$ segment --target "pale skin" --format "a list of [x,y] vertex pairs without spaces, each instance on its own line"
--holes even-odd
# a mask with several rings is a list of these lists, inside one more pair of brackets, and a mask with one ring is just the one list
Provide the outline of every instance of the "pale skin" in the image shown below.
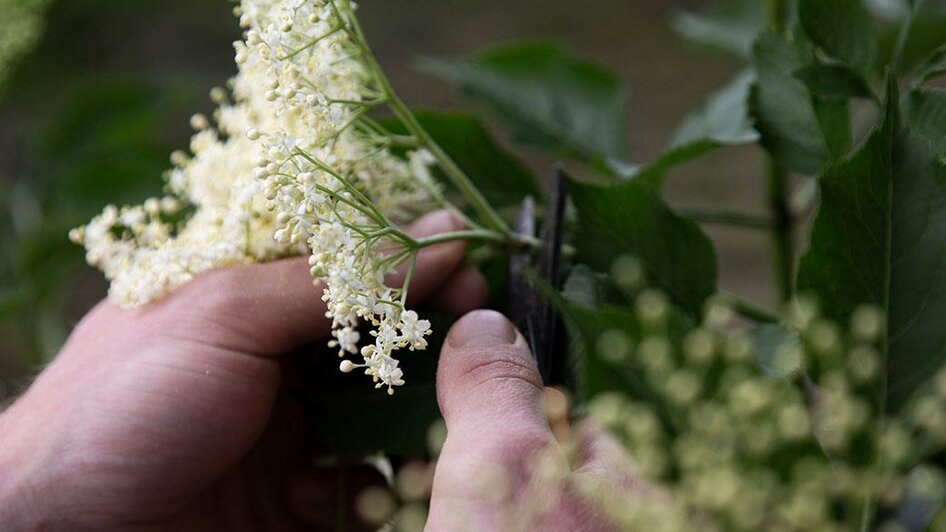
[[[329,330],[320,289],[313,287],[303,258],[266,264],[236,267],[205,274],[162,301],[131,311],[103,301],[77,325],[58,357],[13,405],[0,415],[0,529],[9,530],[332,530],[336,520],[335,469],[312,465],[323,453],[302,428],[296,407],[282,394],[281,382],[287,353],[326,340]],[[411,297],[464,317],[451,329],[441,355],[437,378],[438,398],[449,432],[437,466],[427,531],[504,529],[522,479],[523,463],[541,449],[564,461],[565,457],[542,409],[543,386],[524,338],[495,311],[471,311],[485,302],[486,284],[474,269],[462,267],[464,243],[453,242],[425,249],[419,257],[411,286]],[[579,461],[568,466],[571,476],[627,484],[636,482],[627,461],[600,430],[581,430]],[[564,488],[554,512],[536,517],[551,530],[599,530],[607,524],[586,501]],[[499,501],[471,485],[470,476],[484,467],[499,467],[518,479],[509,497]],[[459,229],[457,221],[441,211],[422,219],[408,231],[418,237]],[[351,473],[354,487],[380,481],[366,469]],[[470,518],[461,525],[454,521],[459,514]]]

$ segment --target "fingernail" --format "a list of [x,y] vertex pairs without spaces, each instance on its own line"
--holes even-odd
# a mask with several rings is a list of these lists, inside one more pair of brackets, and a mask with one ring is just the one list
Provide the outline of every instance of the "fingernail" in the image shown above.
[[445,232],[460,230],[463,226],[459,219],[447,210],[438,210],[427,214],[412,223],[407,230],[408,234],[416,238],[422,238]]
[[477,310],[467,314],[454,325],[448,334],[447,340],[452,347],[496,345],[506,345],[514,343],[517,337],[517,332],[513,324],[504,316],[498,312],[490,310]]

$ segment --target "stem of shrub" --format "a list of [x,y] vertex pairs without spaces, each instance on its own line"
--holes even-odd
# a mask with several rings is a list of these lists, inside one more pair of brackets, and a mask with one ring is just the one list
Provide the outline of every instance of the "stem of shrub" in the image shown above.
[[768,199],[772,216],[772,223],[771,227],[772,235],[773,257],[780,302],[784,304],[793,296],[793,273],[794,251],[793,232],[794,220],[788,202],[788,190],[787,183],[788,177],[775,161],[771,160],[769,164],[768,189]]
[[[769,161],[767,195],[772,217],[772,235],[773,257],[780,303],[785,304],[793,295],[793,230],[794,220],[789,204],[788,175],[771,156]],[[788,30],[789,12],[789,2],[785,0],[768,0],[770,25],[781,34]]]

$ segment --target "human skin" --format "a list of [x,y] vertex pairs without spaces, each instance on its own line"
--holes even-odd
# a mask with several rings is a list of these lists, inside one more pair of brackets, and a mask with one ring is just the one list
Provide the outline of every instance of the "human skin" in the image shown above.
[[[137,309],[122,309],[108,302],[99,303],[77,326],[58,356],[12,406],[0,415],[0,530],[330,530],[336,519],[336,470],[312,465],[321,454],[299,420],[299,413],[282,391],[281,381],[287,354],[327,338],[330,329],[319,289],[313,287],[304,259],[235,267],[204,274],[163,300]],[[462,474],[478,462],[517,466],[520,449],[496,444],[501,435],[534,448],[556,445],[540,407],[541,384],[522,337],[497,313],[473,312],[451,329],[438,372],[439,400],[447,420],[448,436],[436,473],[429,530],[452,530],[443,515],[453,509],[477,513],[483,523],[497,522],[498,508],[483,503],[475,492],[464,491]],[[421,251],[411,285],[411,299],[426,301],[459,315],[483,304],[486,283],[474,269],[460,269],[465,245],[454,241]],[[459,229],[458,222],[444,211],[420,219],[409,231],[418,237]],[[577,506],[570,522],[590,522],[585,506]],[[354,477],[355,485],[377,481],[363,471]],[[492,436],[472,433],[478,419]],[[498,427],[498,416],[507,416],[509,427]],[[480,340],[467,339],[479,329]]]

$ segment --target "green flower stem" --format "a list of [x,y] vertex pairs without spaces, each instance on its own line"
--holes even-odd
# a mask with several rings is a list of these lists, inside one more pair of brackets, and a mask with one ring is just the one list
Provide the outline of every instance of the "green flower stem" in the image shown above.
[[406,303],[409,289],[415,268],[417,259],[417,253],[411,253],[409,265],[403,283],[400,301],[400,305],[403,307]]
[[391,110],[416,140],[419,146],[426,148],[436,160],[445,174],[465,197],[487,225],[511,238],[514,233],[476,187],[471,180],[443,149],[439,146],[419,122],[407,106],[394,91],[387,77],[367,43],[358,21],[346,3],[345,6],[354,36],[362,49],[365,61],[371,69]]
[[778,323],[780,320],[778,316],[751,303],[745,301],[732,294],[724,292],[720,292],[717,296],[719,302],[728,307],[741,316],[760,323]]
[[769,0],[768,5],[768,15],[770,23],[778,32],[783,32],[787,30],[787,28],[789,17],[790,2],[787,0]]
[[504,245],[510,245],[527,249],[539,247],[540,243],[537,239],[514,234],[510,236],[493,230],[461,230],[413,240],[413,245],[419,249],[447,242],[458,241],[473,241],[493,243]]
[[[430,136],[403,102],[392,92],[390,96],[390,107],[417,140],[418,144],[428,150],[434,157],[445,174],[469,202],[487,225],[507,235],[513,234],[510,228],[497,212],[492,207],[470,179],[449,156]],[[384,79],[385,90],[390,90]]]

